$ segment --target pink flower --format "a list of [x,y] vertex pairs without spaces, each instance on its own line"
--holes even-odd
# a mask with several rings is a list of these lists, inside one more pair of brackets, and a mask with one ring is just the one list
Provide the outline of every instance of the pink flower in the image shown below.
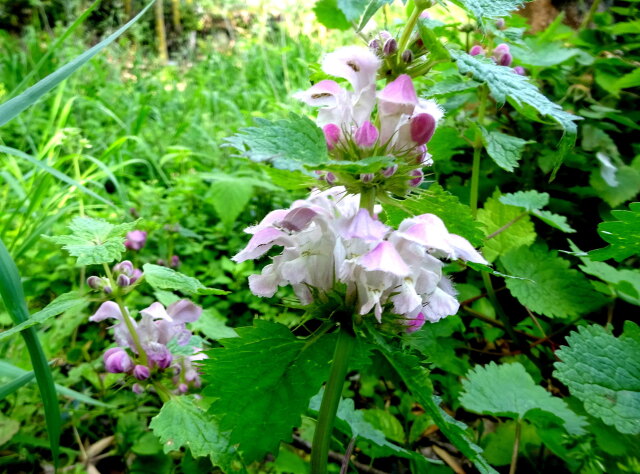
[[125,246],[129,249],[137,251],[144,247],[147,239],[147,232],[139,230],[134,230],[127,233],[125,242]]

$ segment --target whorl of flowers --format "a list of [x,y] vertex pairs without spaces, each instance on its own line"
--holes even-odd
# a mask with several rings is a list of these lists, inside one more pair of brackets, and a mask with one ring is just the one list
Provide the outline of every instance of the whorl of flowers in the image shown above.
[[[370,157],[394,157],[394,164],[376,174],[366,173],[359,176],[359,183],[346,173],[327,173],[324,177],[329,185],[338,184],[345,185],[350,192],[358,192],[362,185],[373,186],[399,194],[405,194],[409,187],[419,185],[422,181],[422,167],[433,164],[426,145],[433,135],[443,112],[435,102],[418,98],[410,76],[402,74],[376,93],[376,81],[381,63],[380,58],[368,48],[348,46],[327,54],[322,63],[323,71],[332,76],[344,79],[351,85],[351,90],[341,87],[335,80],[321,80],[306,91],[298,92],[293,96],[309,105],[320,107],[316,123],[323,129],[331,158],[338,161],[357,161]],[[377,104],[377,116],[371,116]]]
[[[186,356],[181,350],[179,355],[171,352],[171,343],[178,347],[187,345],[193,334],[186,328],[186,324],[197,320],[202,312],[202,308],[183,298],[165,308],[160,302],[155,302],[139,312],[141,316],[139,321],[134,320],[125,307],[127,321],[131,324],[132,332],[123,315],[120,307],[115,301],[105,301],[89,319],[93,322],[99,322],[109,319],[115,320],[114,329],[114,336],[117,347],[108,349],[103,356],[106,371],[112,373],[126,373],[141,381],[152,378],[154,374],[171,370],[174,382],[179,393],[185,393],[190,386],[200,387],[200,378],[193,362],[207,357],[196,349]],[[139,383],[132,388],[139,393],[143,390]],[[144,351],[144,355],[139,353],[138,346]]]
[[302,304],[311,304],[315,295],[325,295],[340,285],[346,286],[345,300],[354,302],[354,310],[361,315],[372,313],[379,322],[387,315],[400,320],[412,331],[420,328],[426,320],[433,322],[457,312],[459,306],[452,284],[442,273],[443,259],[460,259],[473,262],[486,263],[483,257],[462,237],[448,232],[443,222],[431,213],[405,219],[395,230],[371,216],[367,210],[359,208],[359,196],[347,194],[344,188],[335,187],[323,192],[314,191],[308,199],[295,201],[289,209],[272,211],[256,226],[246,229],[252,236],[247,246],[233,258],[237,262],[259,258],[276,245],[284,248],[260,274],[250,276],[249,285],[254,294],[264,297],[272,297],[280,286],[291,285]]

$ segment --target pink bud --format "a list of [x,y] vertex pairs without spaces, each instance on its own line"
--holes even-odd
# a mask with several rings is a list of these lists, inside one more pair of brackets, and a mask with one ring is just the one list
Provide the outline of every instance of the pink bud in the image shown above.
[[180,266],[181,262],[178,256],[177,255],[173,255],[171,258],[170,263],[170,267],[173,268],[177,268]]
[[95,276],[90,276],[87,280],[87,284],[91,289],[98,290],[102,288],[104,284],[102,278]]
[[401,57],[402,61],[407,64],[409,64],[412,62],[413,58],[413,54],[411,50],[406,50],[402,53]]
[[341,132],[340,128],[336,124],[330,123],[323,127],[323,130],[328,149],[331,151],[338,142],[340,138]]
[[326,175],[326,181],[329,185],[333,185],[336,181],[337,179],[335,175],[331,172],[328,172]]
[[370,41],[368,45],[370,49],[376,52],[378,51],[380,47],[380,42],[376,39],[374,39]]
[[374,177],[374,175],[375,174],[371,173],[360,174],[360,180],[364,183],[368,183],[372,181]]
[[393,54],[397,51],[398,47],[398,44],[395,38],[391,38],[387,40],[386,41],[383,48],[383,53],[385,56],[389,56]]
[[502,55],[499,61],[500,66],[504,66],[508,67],[512,64],[513,58],[511,54],[509,53],[505,53],[507,54]]
[[410,126],[411,136],[412,140],[419,145],[427,143],[433,136],[436,126],[436,121],[432,115],[425,113],[420,113],[411,118]]
[[112,294],[113,291],[111,287],[109,286],[104,286],[103,289],[104,293],[107,294]]
[[407,326],[406,333],[412,333],[418,331],[425,323],[425,317],[424,315],[421,311],[416,317],[412,319],[408,319],[406,322]]
[[475,45],[470,49],[469,54],[472,56],[480,55],[484,55],[485,52],[483,48],[479,45]]
[[388,31],[383,30],[379,32],[379,34],[380,38],[385,42],[393,37]]
[[127,260],[126,260],[117,264],[113,267],[113,271],[122,273],[130,277],[133,273],[134,267],[131,261]]
[[365,121],[357,130],[354,137],[356,142],[360,147],[365,148],[369,148],[373,146],[376,142],[379,134],[377,129],[370,121]]
[[128,249],[135,250],[140,250],[145,245],[147,237],[147,231],[135,230],[127,233],[126,238],[125,245]]
[[128,372],[131,368],[133,364],[129,356],[123,349],[118,347],[107,350],[103,356],[106,371],[112,373],[119,373]]
[[183,394],[187,392],[188,391],[188,387],[186,384],[182,383],[180,385],[179,383],[178,389],[179,393]]
[[521,66],[515,66],[512,71],[519,75],[524,76],[526,72],[525,73],[525,69]]
[[398,165],[393,165],[393,166],[383,169],[381,173],[384,177],[388,178],[394,175],[396,172],[398,168]]
[[492,51],[494,56],[503,54],[510,53],[510,49],[508,45],[504,43],[497,45],[496,48]]
[[424,174],[421,169],[414,169],[409,172],[409,176],[414,176],[414,178],[409,181],[409,185],[413,187],[418,187],[424,180]]
[[132,387],[132,391],[137,394],[139,395],[143,393],[144,393],[145,390],[143,386],[137,383],[134,383]]
[[132,276],[130,278],[130,284],[134,284],[142,275],[143,273],[142,271],[138,269],[134,269]]
[[498,18],[495,24],[496,28],[501,30],[505,28],[505,20],[502,18]]
[[122,288],[126,287],[130,285],[130,279],[127,275],[123,274],[119,274],[116,281],[117,286]]
[[145,380],[150,377],[150,372],[148,367],[143,365],[136,365],[133,370],[133,376],[139,380]]

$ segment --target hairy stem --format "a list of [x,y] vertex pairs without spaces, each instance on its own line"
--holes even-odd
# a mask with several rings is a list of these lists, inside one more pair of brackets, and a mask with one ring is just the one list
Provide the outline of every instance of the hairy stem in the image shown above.
[[522,421],[518,419],[516,426],[515,433],[515,437],[509,474],[515,474],[516,470],[518,455],[520,441],[522,425]]
[[339,333],[333,358],[329,379],[326,385],[321,404],[313,440],[311,456],[311,474],[327,474],[328,458],[331,436],[339,402],[341,397],[344,381],[348,368],[349,357],[356,339],[350,334],[346,328],[341,327]]
[[112,289],[116,294],[115,299],[123,318],[123,320],[130,334],[135,345],[142,365],[148,365],[148,361],[146,353],[142,347],[137,333],[133,325],[132,319],[127,311],[122,299],[118,292],[118,288],[108,265],[105,263],[103,267],[108,278]]
[[402,60],[402,52],[406,50],[412,33],[419,18],[423,10],[416,7],[415,6],[406,24],[402,34],[398,43],[397,63],[400,64]]
[[372,188],[363,189],[360,196],[360,208],[368,210],[371,216],[373,216],[374,209],[376,197],[376,188]]
[[480,167],[481,155],[483,146],[482,139],[482,132],[480,128],[483,124],[485,115],[488,92],[486,85],[480,86],[478,113],[476,121],[478,127],[476,131],[474,142],[474,147],[471,182],[470,199],[470,206],[474,217],[476,216],[478,205],[478,197],[479,185]]

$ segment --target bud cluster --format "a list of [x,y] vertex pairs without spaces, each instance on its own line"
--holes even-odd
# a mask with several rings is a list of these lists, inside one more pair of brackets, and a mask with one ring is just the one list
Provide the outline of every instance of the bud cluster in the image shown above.
[[141,270],[134,267],[131,261],[125,260],[115,265],[112,269],[112,274],[113,282],[108,277],[90,276],[87,279],[87,284],[92,290],[101,291],[108,295],[112,294],[114,290],[112,287],[113,283],[118,288],[124,289],[132,285],[138,281],[143,274]]
[[[496,46],[491,53],[490,59],[497,64],[501,66],[510,67],[513,61],[513,57],[507,44],[503,43]],[[486,56],[488,52],[481,45],[474,45],[469,51],[470,56],[475,56],[479,55]],[[519,75],[525,75],[525,71],[523,67],[519,66],[515,66],[512,70]]]

